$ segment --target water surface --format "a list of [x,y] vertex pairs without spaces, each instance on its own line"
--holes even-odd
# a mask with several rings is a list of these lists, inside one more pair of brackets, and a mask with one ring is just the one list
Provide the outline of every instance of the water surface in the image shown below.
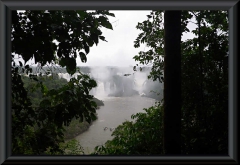
[[[108,140],[112,139],[113,137],[111,136],[112,132],[110,128],[115,128],[123,122],[127,120],[132,120],[130,115],[140,112],[145,112],[142,108],[147,108],[155,104],[155,100],[150,98],[137,96],[127,97],[102,97],[94,96],[104,101],[104,106],[101,106],[99,110],[97,110],[98,118],[96,121],[94,121],[87,131],[83,133],[76,137],[75,137],[80,143],[83,147],[86,154],[92,152],[97,145],[102,145]],[[104,130],[105,127],[109,128],[108,129]]]

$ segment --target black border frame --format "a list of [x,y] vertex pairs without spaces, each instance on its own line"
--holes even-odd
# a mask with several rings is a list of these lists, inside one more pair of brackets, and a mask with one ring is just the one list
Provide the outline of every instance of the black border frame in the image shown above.
[[[167,164],[175,163],[180,164],[206,163],[215,164],[238,164],[238,145],[237,137],[238,133],[237,124],[238,123],[237,116],[237,86],[237,73],[238,37],[238,28],[239,0],[167,0],[78,0],[56,0],[42,1],[38,0],[34,1],[26,0],[0,0],[0,163],[9,164],[38,164],[43,163],[66,164],[89,163],[91,162],[109,164],[125,162],[134,162],[139,164],[155,162]],[[11,27],[11,10],[25,10],[28,9],[34,10],[53,9],[57,10],[64,9],[87,9],[91,10],[96,9],[127,10],[152,10],[156,9],[163,10],[200,10],[204,9],[215,10],[229,10],[229,26],[229,91],[229,131],[228,135],[229,139],[229,151],[228,156],[151,156],[147,157],[143,156],[64,156],[11,156],[11,138],[10,134],[11,118],[11,104],[10,100],[11,96],[11,73],[10,69],[11,53],[10,31]]]

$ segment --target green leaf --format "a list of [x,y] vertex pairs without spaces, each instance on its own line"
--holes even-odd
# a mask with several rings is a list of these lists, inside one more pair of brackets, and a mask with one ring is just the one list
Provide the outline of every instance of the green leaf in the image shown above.
[[35,76],[31,78],[34,79],[32,80],[38,81],[38,80]]
[[114,17],[115,17],[115,14],[113,13],[108,13],[110,12],[106,13],[106,14],[111,16]]
[[95,114],[91,113],[91,118],[92,120],[96,120],[97,118]]
[[51,106],[51,102],[47,99],[44,100],[40,102],[40,107],[47,108],[49,108]]
[[66,64],[66,69],[68,73],[72,75],[73,74],[76,72],[76,59],[72,58],[66,58],[64,59]]
[[[98,40],[98,35],[94,34],[92,34],[91,37],[95,43],[97,45],[99,41]],[[101,37],[100,35],[99,38]]]
[[100,16],[99,18],[99,22],[100,21],[102,26],[109,29],[113,30],[111,23],[110,23],[106,17]]
[[96,87],[97,85],[96,81],[94,80],[89,80],[89,82],[92,87]]
[[82,52],[79,53],[79,54],[82,62],[86,63],[87,61],[86,55]]
[[86,45],[88,44],[84,44],[84,48],[87,55],[89,52],[89,46]]
[[94,42],[93,38],[88,38],[88,41],[87,42],[90,47],[93,46]]
[[44,85],[42,83],[41,90],[44,95],[46,95],[47,91],[48,93],[48,88]]
[[62,67],[66,66],[65,61],[62,57],[59,62],[59,65]]
[[80,16],[80,18],[84,18],[87,14],[86,11],[82,10],[77,10],[77,12]]
[[104,41],[106,41],[104,36],[99,36],[100,39]]
[[152,18],[152,16],[151,15],[147,15],[148,18]]

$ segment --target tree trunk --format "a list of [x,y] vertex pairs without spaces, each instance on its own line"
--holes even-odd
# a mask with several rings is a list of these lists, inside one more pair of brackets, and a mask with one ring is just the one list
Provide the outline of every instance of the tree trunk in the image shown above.
[[169,154],[173,155],[181,153],[181,98],[181,11],[165,11],[164,18],[164,29],[165,33],[164,38],[165,43],[164,47],[165,51],[164,60],[164,139],[164,150],[165,154]]

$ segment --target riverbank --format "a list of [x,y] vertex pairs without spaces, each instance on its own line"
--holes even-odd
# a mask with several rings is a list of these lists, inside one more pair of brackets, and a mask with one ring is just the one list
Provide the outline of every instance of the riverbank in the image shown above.
[[[150,98],[145,97],[141,97],[138,95],[135,96],[125,97],[107,97],[103,98],[104,102],[104,106],[102,106],[98,112],[98,120],[94,121],[87,131],[86,131],[73,139],[75,139],[80,143],[83,148],[85,154],[89,154],[93,152],[95,147],[101,145],[99,146],[103,145],[107,142],[106,141],[110,140],[114,137],[110,135],[112,135],[113,131],[109,129],[111,128],[116,128],[120,125],[127,120],[129,121],[133,121],[135,120],[130,117],[134,114],[142,112],[146,112],[142,109],[155,105],[155,100]],[[104,129],[105,127],[109,128],[105,130]]]
[[89,123],[85,121],[81,122],[78,121],[80,120],[74,119],[73,119],[70,124],[69,126],[64,126],[65,131],[66,130],[64,134],[65,141],[66,140],[68,140],[73,138],[79,135],[87,130],[88,130],[88,127],[89,129],[91,122],[89,125]]
[[97,105],[97,109],[101,108],[100,107],[100,106],[104,106],[104,105],[103,101],[98,99],[94,97],[93,100],[94,101],[95,101]]
[[[70,125],[66,127],[65,125],[64,128],[66,131],[65,130],[64,136],[65,140],[69,140],[75,137],[88,130],[92,123],[89,124],[88,122],[84,120],[83,122],[79,122],[79,120],[75,119],[73,119],[70,124]],[[93,98],[93,101],[95,101],[98,107],[97,108],[98,110],[100,106],[104,106],[104,105],[103,101],[100,100],[96,98]]]

